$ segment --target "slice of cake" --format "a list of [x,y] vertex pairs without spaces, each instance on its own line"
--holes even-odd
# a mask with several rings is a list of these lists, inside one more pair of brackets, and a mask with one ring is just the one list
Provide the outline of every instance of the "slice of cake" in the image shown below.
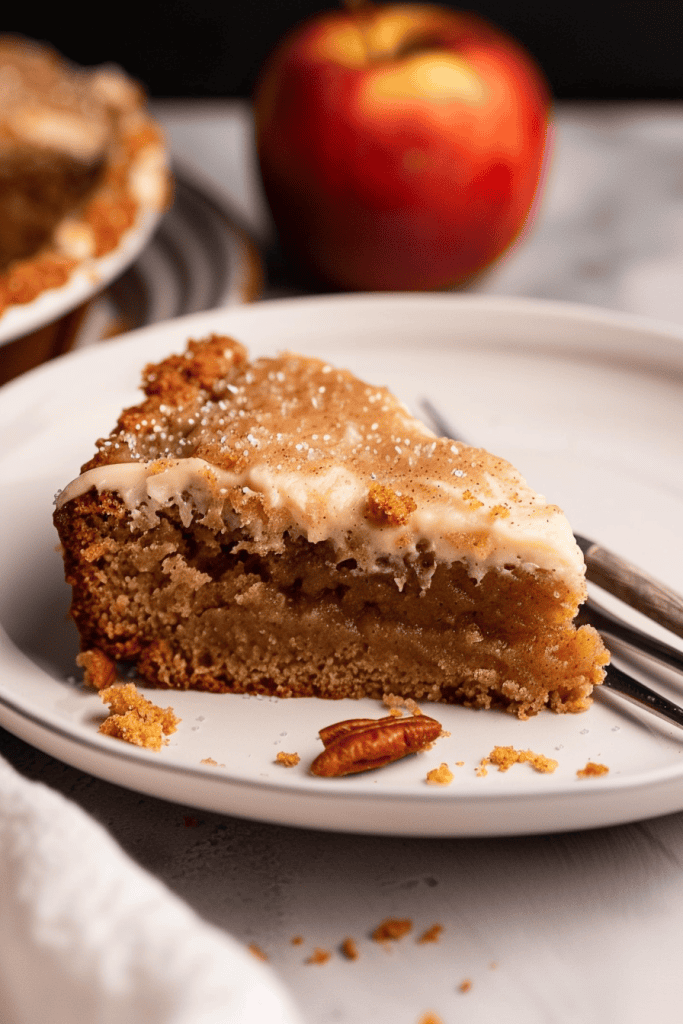
[[46,288],[62,284],[82,259],[104,255],[116,247],[124,232],[134,224],[140,205],[162,208],[168,199],[169,185],[165,147],[159,130],[147,114],[145,97],[137,84],[116,67],[81,68],[67,61],[50,48],[16,36],[0,36],[0,313],[9,305],[31,301]]
[[214,336],[144,370],[145,401],[124,411],[110,436],[97,442],[97,454],[58,497],[55,521],[63,547],[67,580],[73,587],[72,615],[80,633],[86,676],[94,683],[111,680],[111,661],[135,662],[140,678],[161,687],[333,698],[396,695],[482,707],[504,707],[524,718],[547,705],[557,711],[584,710],[609,658],[593,628],[574,628],[573,619],[586,594],[583,559],[562,511],[531,490],[511,464],[478,449],[436,437],[384,388],[363,383],[347,371],[292,353],[249,362],[244,347],[227,338]]

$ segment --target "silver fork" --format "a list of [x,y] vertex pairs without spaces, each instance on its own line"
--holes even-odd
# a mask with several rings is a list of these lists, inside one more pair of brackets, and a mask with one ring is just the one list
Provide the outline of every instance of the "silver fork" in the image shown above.
[[[575,538],[584,555],[587,579],[679,636],[683,638],[683,597],[624,559],[588,538],[575,534]],[[589,598],[582,607],[577,621],[593,625],[601,634],[610,648],[610,639],[628,647],[683,674],[683,652],[627,624]],[[603,684],[637,705],[665,719],[683,727],[683,708],[641,683],[613,664],[609,664]],[[435,406],[426,398],[419,403],[440,436],[463,441]]]

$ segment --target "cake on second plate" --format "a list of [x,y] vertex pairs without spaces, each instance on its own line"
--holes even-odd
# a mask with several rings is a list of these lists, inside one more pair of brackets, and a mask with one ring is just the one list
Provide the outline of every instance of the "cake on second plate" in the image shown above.
[[512,465],[482,450],[436,437],[388,392],[320,361],[289,353],[250,362],[241,344],[215,335],[143,371],[144,402],[123,412],[112,434],[97,442],[97,454],[58,497],[55,521],[63,548],[67,579],[73,588],[72,614],[80,634],[86,676],[95,686],[111,682],[114,661],[135,662],[140,677],[157,686],[293,696],[352,697],[393,695],[510,710],[523,718],[547,706],[559,712],[584,710],[609,658],[596,631],[572,623],[586,592],[583,560],[563,512],[532,491]]
[[44,289],[63,285],[79,262],[111,252],[136,220],[140,208],[162,209],[170,197],[166,149],[159,129],[146,110],[146,99],[140,87],[115,65],[84,69],[67,61],[49,47],[14,35],[0,36],[0,314],[9,306],[33,301]]

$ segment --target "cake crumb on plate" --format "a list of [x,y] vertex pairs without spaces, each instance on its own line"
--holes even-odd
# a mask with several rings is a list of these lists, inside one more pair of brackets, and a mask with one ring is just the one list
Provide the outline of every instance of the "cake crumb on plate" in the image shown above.
[[300,758],[297,752],[289,753],[281,751],[276,754],[275,762],[286,767],[292,767],[298,765],[300,761]]
[[588,761],[584,768],[577,770],[577,777],[581,778],[596,777],[604,775],[608,773],[610,769],[606,765],[590,761]]
[[109,715],[99,727],[99,732],[138,746],[159,751],[162,745],[168,742],[168,736],[175,732],[180,721],[171,707],[162,709],[141,695],[133,683],[106,687],[99,692],[102,701],[109,705]]
[[517,750],[511,746],[495,746],[484,762],[498,766],[499,771],[507,771],[514,763],[528,763],[537,771],[543,773],[553,773],[559,765],[557,761],[544,755],[535,753],[530,750]]
[[448,767],[446,762],[442,762],[439,767],[428,771],[426,778],[427,784],[438,785],[449,785],[453,780],[454,776]]

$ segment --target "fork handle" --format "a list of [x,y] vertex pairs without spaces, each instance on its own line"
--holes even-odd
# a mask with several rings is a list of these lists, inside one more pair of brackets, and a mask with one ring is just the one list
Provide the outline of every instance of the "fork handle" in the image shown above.
[[580,536],[575,537],[584,554],[588,580],[606,590],[677,635],[683,638],[683,597],[645,573],[624,559],[605,548]]

